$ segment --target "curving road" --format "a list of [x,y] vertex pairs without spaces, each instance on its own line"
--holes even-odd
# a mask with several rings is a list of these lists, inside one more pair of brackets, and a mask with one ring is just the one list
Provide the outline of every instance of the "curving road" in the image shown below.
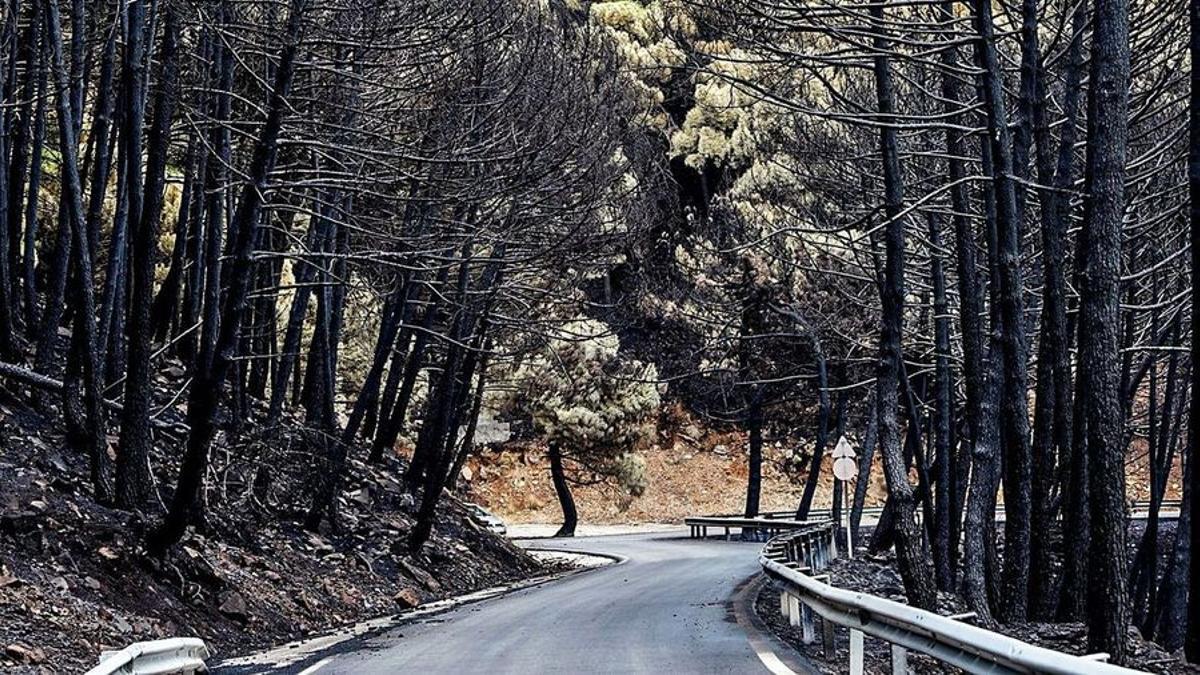
[[747,618],[745,583],[758,572],[757,554],[762,544],[690,540],[673,533],[530,542],[531,547],[568,549],[621,556],[625,562],[576,574],[554,582],[459,607],[399,627],[356,643],[353,650],[309,662],[302,673],[467,673],[791,673],[784,660],[798,666],[786,649],[750,625],[754,620]]

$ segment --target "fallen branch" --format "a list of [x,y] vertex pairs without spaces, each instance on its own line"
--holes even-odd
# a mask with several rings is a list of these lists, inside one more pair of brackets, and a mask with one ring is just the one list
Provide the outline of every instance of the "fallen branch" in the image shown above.
[[[61,393],[65,386],[63,382],[19,365],[4,362],[0,362],[0,376],[45,391],[56,393]],[[152,419],[151,424],[158,429],[180,438],[186,437],[189,431],[188,427],[181,423],[173,423]],[[106,407],[118,413],[123,412],[124,406],[118,402],[104,398],[103,402]]]

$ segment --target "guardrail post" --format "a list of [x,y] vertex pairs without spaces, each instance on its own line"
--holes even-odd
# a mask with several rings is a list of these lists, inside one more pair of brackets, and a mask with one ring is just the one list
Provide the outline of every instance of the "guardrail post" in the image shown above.
[[907,662],[907,649],[895,644],[891,644],[892,675],[907,675],[908,671]]
[[798,597],[789,594],[788,597],[789,608],[788,613],[789,621],[789,625],[793,627],[798,627],[802,625],[802,608],[803,606]]
[[801,613],[801,639],[804,644],[809,645],[815,643],[815,628],[812,610],[806,605],[801,603],[800,609]]
[[780,613],[785,618],[789,618],[789,594],[785,591],[781,591],[780,596]]
[[835,624],[829,619],[822,616],[822,633],[824,654],[826,659],[832,661],[835,657],[836,653],[835,632]]
[[849,645],[849,675],[863,675],[864,669],[864,635],[861,630],[850,628]]

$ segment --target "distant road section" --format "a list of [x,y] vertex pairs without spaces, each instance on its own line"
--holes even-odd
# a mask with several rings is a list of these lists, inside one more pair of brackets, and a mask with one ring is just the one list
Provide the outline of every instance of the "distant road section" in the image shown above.
[[[580,523],[576,529],[576,537],[590,537],[620,535],[649,534],[667,533],[676,534],[680,532],[681,525],[677,523],[599,524]],[[519,540],[526,539],[551,539],[560,527],[560,523],[528,523],[526,524],[508,524],[508,534],[511,538]]]

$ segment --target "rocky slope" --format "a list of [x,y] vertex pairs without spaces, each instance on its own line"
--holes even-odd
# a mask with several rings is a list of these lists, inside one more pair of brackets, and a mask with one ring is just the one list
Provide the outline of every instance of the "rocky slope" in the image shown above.
[[85,459],[65,452],[60,433],[35,412],[8,398],[0,400],[0,670],[23,672],[74,672],[93,665],[101,651],[137,641],[168,636],[200,636],[222,657],[285,641],[320,630],[387,614],[437,598],[486,587],[539,573],[543,567],[509,542],[480,529],[456,499],[444,498],[434,538],[418,556],[407,555],[401,543],[413,519],[414,503],[397,480],[398,466],[379,468],[353,463],[340,503],[337,531],[314,534],[299,527],[304,485],[282,476],[273,487],[269,504],[256,501],[250,491],[219,485],[211,496],[204,532],[193,532],[163,560],[147,557],[140,540],[156,516],[139,516],[98,506],[90,499]]

